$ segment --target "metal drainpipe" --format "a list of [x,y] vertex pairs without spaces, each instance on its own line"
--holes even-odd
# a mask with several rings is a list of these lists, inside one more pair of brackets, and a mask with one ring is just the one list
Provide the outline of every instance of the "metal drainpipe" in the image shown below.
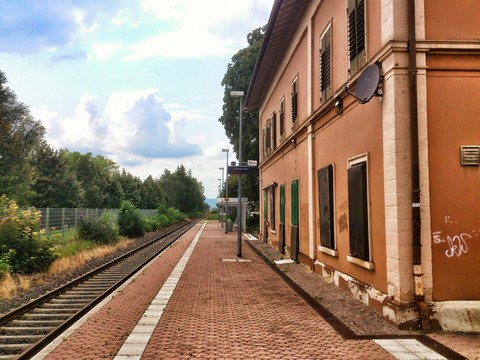
[[417,89],[417,84],[416,77],[417,73],[416,50],[415,8],[415,0],[408,0],[408,40],[409,62],[410,108],[411,130],[411,151],[412,157],[411,161],[412,179],[412,225],[413,247],[413,270],[415,289],[415,301],[419,309],[419,313],[421,321],[422,330],[426,332],[430,330],[430,310],[428,305],[425,300],[423,282],[422,278],[423,274],[422,268],[421,243],[421,224],[420,201],[419,157],[418,122]]

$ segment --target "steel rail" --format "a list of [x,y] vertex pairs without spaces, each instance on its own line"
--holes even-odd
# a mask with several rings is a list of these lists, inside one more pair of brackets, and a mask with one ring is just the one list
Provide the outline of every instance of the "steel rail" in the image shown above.
[[[0,359],[29,359],[99,303],[136,273],[144,266],[166,249],[174,242],[201,220],[197,219],[176,228],[172,229],[158,237],[105,264],[38,298],[0,317]],[[74,289],[97,275],[104,273],[116,265],[121,265],[122,261],[126,262],[126,260],[146,249],[170,237],[164,244],[160,245],[160,249],[154,251],[136,264],[111,285],[97,290],[100,294],[84,304],[79,308],[77,307],[72,315],[63,313],[57,316],[68,316],[60,324],[52,326],[45,335],[36,335],[39,339],[32,343],[25,342],[17,343],[8,343],[14,336],[8,334],[8,325],[25,315],[33,313],[32,311],[48,303],[69,291]],[[8,350],[8,345],[11,345],[10,350]],[[7,343],[1,340],[6,339]]]

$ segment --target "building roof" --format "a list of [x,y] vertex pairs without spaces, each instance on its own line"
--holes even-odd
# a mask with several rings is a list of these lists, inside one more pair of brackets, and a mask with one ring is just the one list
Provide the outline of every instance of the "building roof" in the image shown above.
[[260,103],[269,84],[272,76],[277,68],[284,52],[287,46],[298,17],[304,4],[308,2],[307,0],[276,0],[274,4],[271,12],[262,46],[256,62],[253,74],[247,92],[245,106],[249,109],[257,109],[260,105]]

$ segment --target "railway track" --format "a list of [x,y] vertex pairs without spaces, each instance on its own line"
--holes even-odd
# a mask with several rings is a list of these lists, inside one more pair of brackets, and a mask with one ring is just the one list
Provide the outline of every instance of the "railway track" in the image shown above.
[[0,317],[0,359],[28,359],[39,351],[110,294],[146,264],[163,251],[200,220],[194,220],[171,231],[88,273]]

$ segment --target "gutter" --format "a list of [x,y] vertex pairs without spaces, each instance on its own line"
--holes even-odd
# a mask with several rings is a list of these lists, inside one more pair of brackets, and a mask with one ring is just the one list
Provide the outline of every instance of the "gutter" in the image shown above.
[[412,183],[412,217],[413,257],[414,295],[415,301],[418,307],[422,330],[426,332],[430,331],[430,310],[428,305],[425,300],[423,281],[421,246],[421,223],[420,200],[419,154],[418,124],[417,86],[416,75],[417,77],[416,46],[415,9],[415,0],[408,0],[408,52],[409,66],[408,64],[409,76],[410,118],[411,126],[411,161]]

